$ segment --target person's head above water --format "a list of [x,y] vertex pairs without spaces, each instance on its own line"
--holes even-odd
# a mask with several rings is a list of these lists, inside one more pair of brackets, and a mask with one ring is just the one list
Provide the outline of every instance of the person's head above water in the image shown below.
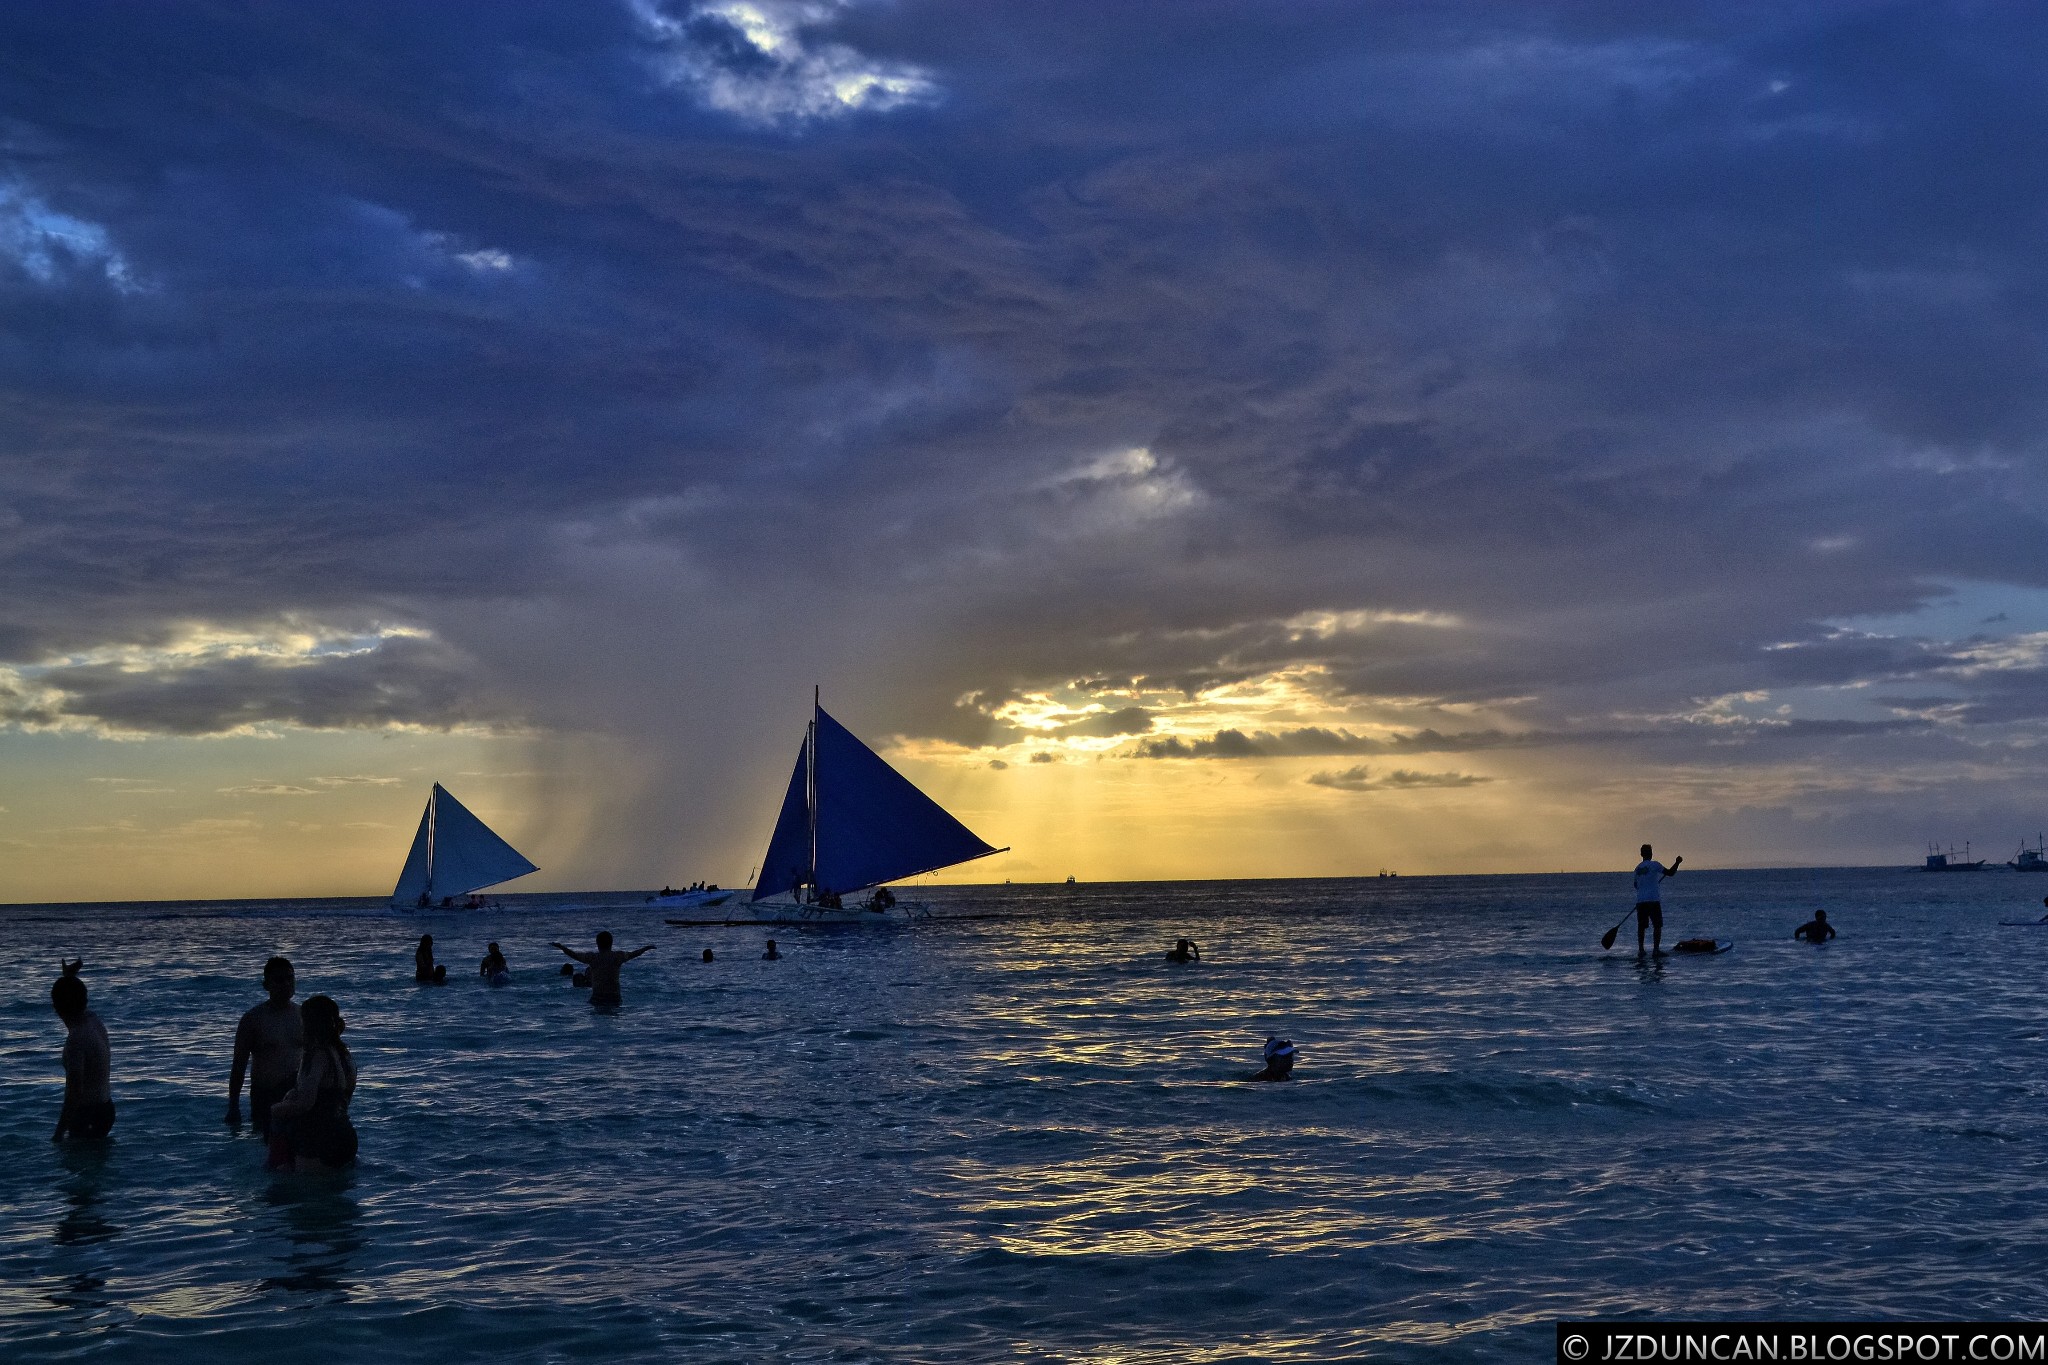
[[295,970],[290,960],[282,956],[272,956],[265,964],[262,977],[264,986],[274,1003],[282,1004],[290,1000],[296,989]]
[[702,957],[702,961],[707,962],[711,962],[715,960],[713,950],[708,947],[703,950]]
[[492,954],[497,954],[501,951],[498,943],[494,941],[487,944],[487,951]]
[[595,937],[596,946],[601,951],[606,951],[612,949],[613,937],[609,931],[598,931]]
[[1641,858],[1648,861],[1652,856],[1652,845],[1645,843],[1641,848]]
[[336,1002],[324,995],[315,995],[301,1005],[301,1016],[306,1042],[310,1045],[337,1041],[346,1027]]
[[88,995],[85,983],[68,967],[51,986],[50,998],[53,1011],[68,1023],[77,1019],[86,1012]]
[[433,941],[431,934],[422,934],[419,940],[419,947],[423,949],[431,948]]
[[1287,1075],[1295,1063],[1296,1051],[1294,1044],[1289,1040],[1269,1035],[1262,1051],[1267,1075]]
[[1827,915],[1826,911],[1817,909],[1814,913],[1814,919],[1823,924],[1827,922]]

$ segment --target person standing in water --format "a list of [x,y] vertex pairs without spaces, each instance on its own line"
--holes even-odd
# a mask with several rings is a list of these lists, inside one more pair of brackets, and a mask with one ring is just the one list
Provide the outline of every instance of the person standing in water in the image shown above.
[[1176,941],[1175,947],[1165,954],[1167,961],[1182,964],[1201,961],[1199,949],[1193,940],[1186,938],[1181,938]]
[[1636,902],[1635,911],[1638,927],[1638,956],[1643,955],[1645,930],[1654,930],[1652,944],[1654,951],[1661,953],[1661,933],[1663,925],[1661,906],[1661,882],[1668,878],[1677,875],[1682,856],[1676,858],[1668,869],[1653,859],[1651,844],[1641,845],[1641,859],[1633,874]]
[[1797,928],[1793,934],[1794,940],[1802,939],[1811,944],[1821,944],[1837,936],[1837,932],[1828,921],[1826,910],[1815,910],[1813,919]]
[[779,952],[776,941],[771,938],[766,941],[766,949],[762,955],[762,960],[779,960],[782,956]]
[[593,1005],[617,1005],[622,1003],[620,988],[620,969],[624,964],[653,949],[654,945],[647,945],[631,952],[616,951],[613,947],[613,936],[607,931],[600,931],[595,935],[596,951],[591,953],[578,952],[557,941],[550,944],[587,967]]
[[490,942],[487,947],[487,953],[480,962],[479,974],[487,979],[500,973],[509,975],[509,965],[497,942]]
[[351,1053],[340,1037],[346,1026],[336,1003],[325,995],[312,996],[300,1009],[305,1050],[293,1089],[272,1106],[273,1132],[269,1164],[277,1168],[338,1169],[355,1163],[359,1139],[347,1112],[358,1077]]
[[415,979],[418,984],[446,984],[446,966],[434,963],[433,938],[429,933],[420,936],[415,956],[416,971]]
[[241,1123],[240,1098],[246,1069],[250,1079],[250,1118],[255,1133],[268,1136],[271,1106],[292,1088],[300,1068],[303,1031],[300,1010],[291,1003],[296,988],[294,964],[282,956],[272,956],[263,968],[263,984],[269,998],[245,1012],[238,1024],[234,1040],[226,1123],[236,1127]]
[[87,1008],[88,992],[78,974],[83,965],[82,959],[62,964],[62,973],[50,990],[51,1006],[67,1029],[67,1039],[61,1053],[65,1076],[64,1095],[52,1141],[104,1139],[116,1121],[110,1086],[110,1044],[106,1030],[96,1014]]

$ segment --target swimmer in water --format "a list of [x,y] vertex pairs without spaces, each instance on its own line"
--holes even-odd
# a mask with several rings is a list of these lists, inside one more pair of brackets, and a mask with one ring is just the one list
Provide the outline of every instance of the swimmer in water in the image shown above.
[[1289,1040],[1269,1036],[1263,1048],[1264,1069],[1248,1078],[1254,1081],[1282,1081],[1290,1079],[1296,1056],[1295,1045]]
[[497,942],[490,942],[485,956],[480,963],[479,974],[487,978],[499,973],[509,973],[509,966]]
[[1803,939],[1810,944],[1821,944],[1837,936],[1837,931],[1829,924],[1825,910],[1815,910],[1813,919],[1795,929],[1793,936],[1795,940]]
[[359,1139],[347,1112],[358,1078],[352,1055],[340,1037],[346,1025],[334,1000],[318,994],[301,1005],[305,1049],[294,1089],[272,1106],[274,1121],[270,1165],[305,1170],[338,1169],[355,1163]]
[[115,1122],[115,1110],[110,1091],[110,1045],[107,1033],[97,1015],[87,1008],[88,992],[78,974],[84,964],[81,960],[62,963],[62,973],[50,990],[51,1006],[67,1029],[67,1038],[61,1054],[65,1076],[64,1095],[52,1141],[105,1139]]
[[246,1070],[250,1081],[250,1119],[255,1133],[268,1136],[271,1106],[292,1088],[300,1069],[303,1035],[301,1011],[292,1001],[296,986],[293,964],[283,956],[273,956],[264,964],[262,981],[269,998],[246,1011],[239,1021],[234,1039],[228,1102],[224,1121],[231,1127],[241,1124],[240,1097]]
[[446,966],[434,963],[433,936],[424,934],[419,939],[415,957],[416,970],[415,979],[417,984],[446,984]]
[[766,941],[766,950],[762,955],[762,960],[780,960],[781,955],[778,950],[776,941],[771,938]]
[[596,951],[589,953],[578,952],[559,942],[550,944],[587,967],[592,1005],[616,1005],[622,1003],[620,991],[620,970],[624,964],[653,949],[654,945],[647,945],[631,952],[616,951],[613,947],[613,936],[607,931],[600,931],[595,935]]
[[702,961],[708,963],[715,961],[713,950],[707,946],[702,953]]
[[1165,954],[1167,960],[1176,963],[1200,962],[1200,950],[1193,940],[1186,938],[1181,938],[1176,941],[1175,947]]

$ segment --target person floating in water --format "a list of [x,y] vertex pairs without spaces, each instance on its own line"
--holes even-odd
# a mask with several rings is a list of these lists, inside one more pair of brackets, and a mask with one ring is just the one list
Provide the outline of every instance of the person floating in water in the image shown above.
[[291,1091],[272,1106],[272,1145],[269,1162],[275,1168],[304,1170],[339,1169],[355,1163],[359,1139],[347,1112],[358,1079],[351,1052],[340,1038],[346,1027],[336,1002],[324,995],[315,995],[301,1006],[304,1050],[296,1082]]
[[762,960],[780,960],[781,956],[775,940],[771,938],[766,941],[766,949],[762,955]]
[[617,1005],[623,1002],[620,989],[620,969],[624,964],[653,949],[654,945],[647,945],[631,952],[613,950],[613,936],[607,931],[600,931],[595,935],[596,951],[591,953],[578,952],[559,942],[550,944],[587,967],[592,1005]]
[[1825,910],[1816,910],[1812,920],[1795,929],[1793,936],[1795,940],[1802,939],[1811,944],[1821,944],[1837,936],[1837,932],[1828,921]]
[[66,1027],[67,1038],[61,1053],[65,1079],[63,1098],[52,1141],[76,1140],[91,1141],[106,1138],[116,1120],[110,1085],[110,1041],[101,1020],[87,1007],[88,991],[79,974],[84,961],[61,962],[61,975],[50,988],[51,1007]]
[[1187,963],[1201,961],[1198,945],[1192,940],[1187,938],[1178,938],[1174,947],[1166,952],[1165,956],[1168,961],[1176,963]]
[[1652,947],[1661,954],[1661,933],[1663,925],[1661,906],[1661,882],[1676,875],[1683,860],[1682,856],[1676,858],[1668,869],[1653,859],[1651,844],[1641,845],[1641,860],[1633,874],[1636,902],[1635,911],[1638,928],[1638,955],[1643,955],[1645,930],[1653,930]]
[[433,939],[430,934],[423,934],[419,940],[415,956],[416,970],[415,979],[418,984],[446,984],[446,965],[437,965],[434,960]]
[[1292,1041],[1269,1035],[1263,1049],[1264,1068],[1249,1078],[1254,1081],[1282,1081],[1290,1079],[1296,1056],[1296,1050]]
[[301,1011],[291,1002],[296,988],[294,965],[283,956],[273,956],[264,964],[262,981],[269,998],[246,1011],[238,1023],[234,1040],[229,1091],[225,1122],[234,1127],[241,1123],[240,1098],[246,1069],[250,1080],[250,1119],[255,1133],[268,1137],[272,1105],[292,1088],[300,1069],[303,1038]]
[[497,942],[490,942],[487,946],[487,953],[480,962],[479,975],[488,978],[501,974],[509,975],[509,966]]

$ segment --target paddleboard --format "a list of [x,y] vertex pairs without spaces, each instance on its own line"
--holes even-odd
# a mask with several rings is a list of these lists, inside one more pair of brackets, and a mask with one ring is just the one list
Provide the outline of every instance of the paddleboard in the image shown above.
[[1712,955],[1730,951],[1735,946],[1733,941],[1697,939],[1684,941],[1674,945],[1670,951],[1675,954]]

